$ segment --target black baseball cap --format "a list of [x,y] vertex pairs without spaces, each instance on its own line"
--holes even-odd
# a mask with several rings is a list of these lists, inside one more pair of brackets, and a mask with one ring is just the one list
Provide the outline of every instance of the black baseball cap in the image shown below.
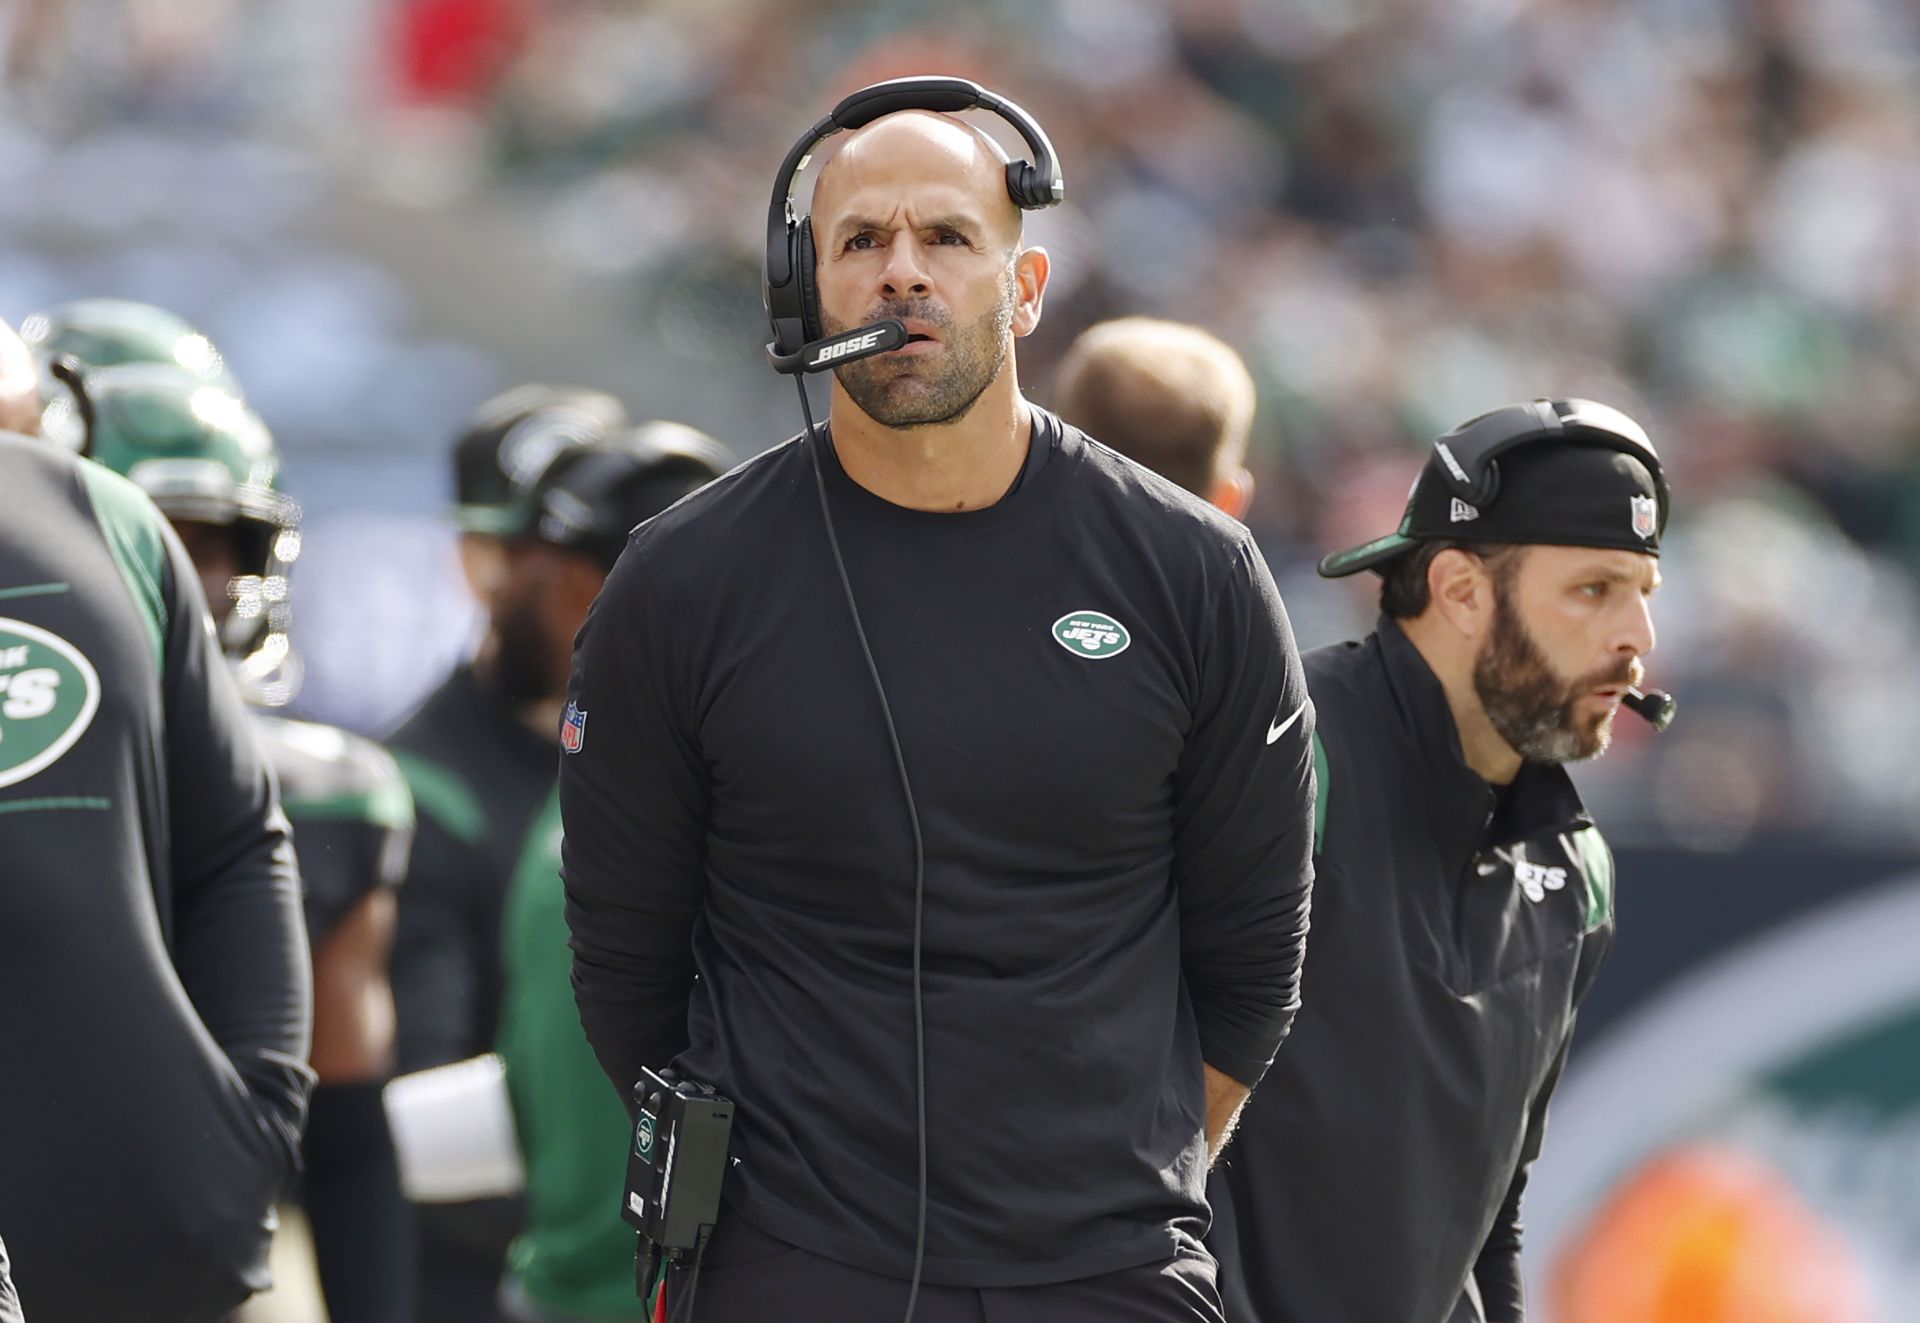
[[572,448],[606,441],[627,422],[624,406],[610,394],[586,388],[532,382],[500,393],[481,404],[468,419],[452,450],[456,500],[455,521],[466,531],[502,535],[513,532],[522,512],[516,508],[556,455]]
[[516,510],[510,534],[585,553],[611,568],[624,547],[630,531],[726,471],[732,464],[726,448],[709,435],[678,423],[652,422],[621,429],[602,442],[573,447],[556,456]]
[[1341,577],[1369,569],[1379,571],[1426,540],[1607,547],[1658,555],[1670,502],[1657,455],[1641,427],[1619,411],[1591,401],[1542,399],[1485,413],[1440,437],[1412,489],[1397,531],[1322,559],[1317,569],[1323,577]]

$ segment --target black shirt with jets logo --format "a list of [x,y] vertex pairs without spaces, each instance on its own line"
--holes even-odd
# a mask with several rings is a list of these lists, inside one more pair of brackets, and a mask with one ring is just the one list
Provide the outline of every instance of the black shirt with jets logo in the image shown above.
[[0,1229],[30,1318],[211,1323],[265,1283],[273,1201],[291,1177],[306,1103],[310,981],[296,870],[285,817],[215,638],[195,570],[157,509],[126,479],[39,442],[0,434]]
[[[923,969],[929,1206],[926,1280],[959,1286],[1011,1286],[1071,1279],[1169,1258],[1205,1230],[1202,1061],[1250,1084],[1264,1073],[1294,1013],[1311,873],[1312,717],[1290,628],[1266,567],[1245,528],[1038,409],[1023,478],[994,506],[964,514],[919,513],[857,486],[818,446],[847,569],[902,745],[925,842]],[[913,1270],[917,1188],[913,978],[914,842],[888,736],[827,540],[807,447],[797,439],[736,470],[636,531],[581,635],[571,698],[584,719],[579,751],[563,756],[564,860],[578,999],[589,1038],[624,1097],[642,1067],[669,1063],[738,1103],[725,1213],[813,1253],[903,1278]]]
[[1612,857],[1562,768],[1529,763],[1498,793],[1466,766],[1442,684],[1398,626],[1385,618],[1371,638],[1310,653],[1305,662],[1319,724],[1314,748],[1321,767],[1312,955],[1303,978],[1304,1005],[1285,1050],[1250,1102],[1209,1186],[1216,1217],[1208,1242],[1220,1260],[1228,1317],[1250,1323],[1445,1323],[1469,1319],[1521,1323],[1519,1204],[1580,1004],[1613,937]]

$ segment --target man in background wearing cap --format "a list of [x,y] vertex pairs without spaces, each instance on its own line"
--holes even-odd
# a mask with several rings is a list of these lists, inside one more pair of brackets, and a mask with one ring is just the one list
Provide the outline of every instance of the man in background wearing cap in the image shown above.
[[1056,408],[1063,419],[1212,504],[1234,519],[1244,519],[1253,496],[1254,480],[1244,464],[1256,400],[1254,383],[1242,359],[1229,345],[1199,327],[1147,317],[1127,317],[1093,325],[1076,338],[1059,367],[1055,384]]
[[1308,688],[1317,712],[1314,943],[1292,1038],[1253,1098],[1209,1188],[1227,1317],[1247,1323],[1521,1323],[1520,1200],[1580,1003],[1613,936],[1613,860],[1562,765],[1604,752],[1615,713],[1655,642],[1647,600],[1659,584],[1658,543],[1668,503],[1656,456],[1636,423],[1593,402],[1561,399],[1499,409],[1442,437],[1415,485],[1399,532],[1322,561],[1322,575],[1380,572],[1382,616],[1373,636],[1307,655]]
[[[659,485],[692,468],[703,481],[727,466],[725,449],[699,433],[667,423],[623,430],[602,398],[583,391],[527,387],[482,407],[467,437],[488,436],[502,483],[462,482],[461,520],[469,539],[497,539],[497,568],[489,570],[484,541],[477,586],[490,616],[490,629],[474,661],[457,669],[389,741],[414,791],[420,818],[412,868],[402,892],[394,968],[402,1069],[412,1071],[475,1057],[495,1048],[502,999],[501,914],[530,827],[553,792],[559,751],[557,741],[574,637],[630,527],[668,504]],[[506,1245],[520,1224],[517,1204],[490,1200],[419,1207],[422,1323],[466,1323],[491,1318]],[[488,453],[487,445],[463,443],[455,459]],[[623,465],[604,457],[611,450],[629,458]]]
[[[410,869],[401,897],[392,966],[398,1029],[397,1069],[404,1074],[475,1057],[493,1047],[500,990],[498,918],[523,834],[553,785],[557,713],[544,660],[555,629],[542,613],[566,562],[536,539],[519,537],[527,493],[557,453],[606,440],[626,420],[623,406],[611,396],[582,388],[530,383],[500,393],[476,407],[452,450],[462,569],[488,623],[474,657],[454,669],[388,739],[415,797],[418,821]],[[423,1323],[489,1318],[502,1256],[520,1217],[511,1199],[418,1205],[419,1317]]]
[[[503,950],[506,974],[499,1043],[527,1176],[526,1221],[510,1255],[501,1308],[511,1323],[558,1323],[643,1317],[643,1303],[635,1294],[632,1232],[618,1216],[626,1173],[621,1157],[631,1139],[631,1126],[620,1098],[608,1089],[574,1004],[560,867],[561,819],[555,792],[529,832],[506,902]],[[707,437],[675,424],[653,423],[636,429],[613,445],[560,456],[533,494],[534,519],[572,530],[574,547],[590,555],[602,576],[611,569],[630,529],[721,474],[726,452]]]
[[461,532],[459,548],[463,572],[476,601],[488,603],[508,569],[505,536],[513,531],[519,502],[557,454],[575,446],[604,441],[627,422],[624,406],[611,395],[587,388],[529,383],[499,393],[474,410],[454,447],[452,457],[456,498],[455,521]]

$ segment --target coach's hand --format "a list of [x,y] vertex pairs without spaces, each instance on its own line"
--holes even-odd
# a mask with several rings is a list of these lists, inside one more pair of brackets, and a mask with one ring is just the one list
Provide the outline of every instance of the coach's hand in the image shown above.
[[1230,1138],[1241,1108],[1252,1091],[1237,1080],[1209,1065],[1204,1065],[1206,1101],[1206,1141],[1208,1167],[1212,1166]]

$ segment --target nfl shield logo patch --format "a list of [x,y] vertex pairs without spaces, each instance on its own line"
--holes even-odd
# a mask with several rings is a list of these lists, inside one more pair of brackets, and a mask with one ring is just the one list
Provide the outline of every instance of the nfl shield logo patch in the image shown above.
[[1644,541],[1651,541],[1657,530],[1657,502],[1653,497],[1635,495],[1631,498],[1632,528],[1634,533]]
[[579,752],[584,744],[584,730],[588,713],[578,708],[577,704],[570,702],[564,714],[560,736],[561,745],[564,751],[570,754]]

